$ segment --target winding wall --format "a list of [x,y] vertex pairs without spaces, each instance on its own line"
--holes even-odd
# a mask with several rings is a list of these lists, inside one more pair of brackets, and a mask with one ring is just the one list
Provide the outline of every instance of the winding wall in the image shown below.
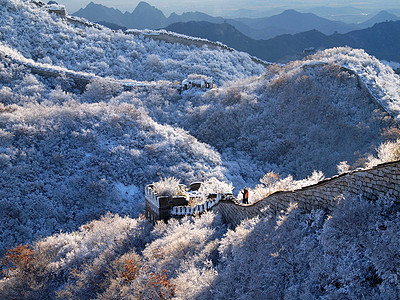
[[[226,221],[234,226],[238,224],[245,219],[254,217],[259,215],[264,216],[271,214],[275,214],[280,211],[285,210],[293,203],[297,203],[299,207],[308,210],[320,208],[330,211],[339,204],[341,199],[347,194],[352,195],[363,195],[365,198],[373,200],[382,195],[387,195],[396,197],[400,197],[400,161],[379,165],[371,169],[354,171],[325,180],[317,184],[293,191],[275,193],[251,205],[241,205],[232,201],[221,200],[218,205],[214,206],[211,210],[220,212]],[[223,44],[162,31],[148,31],[150,32],[130,30],[126,34],[138,35],[171,43],[179,43],[187,45],[194,45],[200,47],[206,45],[212,48],[219,48],[230,51],[234,51],[233,49]],[[392,113],[386,106],[373,95],[367,85],[358,74],[348,68],[341,67],[357,77],[359,86],[367,90],[372,100],[376,102],[379,106],[396,120],[395,116]],[[34,73],[44,76],[58,76],[61,72],[42,68],[37,66],[29,65]],[[71,23],[102,29],[99,25],[74,17],[66,16],[67,21]],[[78,76],[74,74],[65,74],[76,80],[80,80],[85,86],[91,79],[84,76]],[[252,56],[253,60],[266,66],[270,64]],[[40,2],[34,1],[35,5],[42,6]],[[140,86],[140,82],[133,85]]]
[[[139,36],[141,36],[155,40],[163,41],[167,43],[178,43],[184,45],[200,47],[207,46],[208,48],[217,50],[220,49],[232,52],[236,51],[241,52],[219,42],[214,42],[206,39],[191,37],[176,33],[163,30],[158,31],[154,31],[138,30],[129,29],[124,33]],[[274,64],[265,61],[249,54],[250,57],[253,62],[263,65],[264,67]]]
[[[169,43],[179,43],[185,45],[192,45],[198,47],[206,46],[212,49],[220,49],[228,51],[236,51],[236,50],[219,42],[215,42],[205,39],[187,36],[185,35],[163,30],[145,30],[129,29],[123,33],[136,36],[141,36],[155,40],[163,41]],[[366,89],[373,100],[397,122],[397,118],[382,100],[379,96],[375,95],[371,90],[367,82],[363,80],[363,78],[354,71],[347,67],[342,66],[343,69],[356,76],[360,87]],[[64,19],[71,24],[80,25],[87,27],[92,27],[101,30],[105,29],[106,27],[75,16],[65,15]],[[70,73],[68,77],[72,77],[75,81],[79,83],[84,87],[89,81],[85,78],[79,78]],[[269,65],[273,65],[273,63],[267,62],[250,55],[250,57],[254,62],[262,65],[265,67]],[[53,76],[53,73],[45,72],[39,68],[33,68],[33,71],[41,75],[43,74]],[[30,0],[33,4],[39,7],[45,6],[45,4],[38,0]],[[129,84],[122,84],[125,88],[130,89],[133,87],[144,86],[139,84],[133,84],[135,85]],[[306,67],[313,67],[311,66],[303,66]]]
[[355,196],[360,195],[370,200],[376,200],[378,197],[388,195],[399,199],[400,193],[400,161],[396,161],[379,165],[370,169],[358,170],[333,177],[320,182],[314,185],[308,186],[298,190],[282,192],[277,192],[251,205],[243,205],[230,201],[221,201],[211,210],[221,213],[225,221],[233,226],[238,225],[242,220],[259,216],[267,216],[278,212],[287,210],[292,203],[297,204],[299,208],[307,210],[317,209],[321,208],[330,212],[338,205],[345,195]]

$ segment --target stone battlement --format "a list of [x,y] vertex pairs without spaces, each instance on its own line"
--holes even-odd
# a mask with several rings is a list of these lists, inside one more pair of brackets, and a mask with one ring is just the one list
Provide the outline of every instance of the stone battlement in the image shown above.
[[145,217],[154,224],[159,220],[167,221],[169,218],[173,217],[177,218],[191,215],[200,214],[208,210],[210,210],[222,200],[233,198],[232,194],[208,194],[210,195],[200,194],[197,192],[201,185],[201,183],[193,183],[188,187],[180,185],[183,191],[186,191],[185,195],[178,195],[172,196],[160,195],[155,192],[154,186],[150,184],[145,187],[145,202],[146,208]]
[[287,210],[292,203],[297,204],[299,208],[307,210],[318,209],[323,209],[329,212],[338,205],[345,195],[355,196],[360,195],[370,200],[374,200],[381,196],[387,196],[400,197],[400,161],[396,161],[378,165],[370,169],[365,169],[353,171],[324,180],[316,184],[292,191],[277,192],[250,205],[242,205],[232,201],[226,200],[221,201],[211,210],[221,213],[225,221],[233,226],[238,225],[242,220],[259,216],[266,216],[275,214],[279,212]]

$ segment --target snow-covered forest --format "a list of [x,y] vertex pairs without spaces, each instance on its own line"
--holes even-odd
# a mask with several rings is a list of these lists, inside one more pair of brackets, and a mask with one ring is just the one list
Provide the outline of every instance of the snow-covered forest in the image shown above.
[[226,228],[218,215],[208,213],[196,218],[186,218],[180,221],[172,220],[167,224],[159,223],[154,228],[144,219],[132,219],[109,214],[96,221],[91,222],[70,233],[60,233],[44,239],[29,247],[20,246],[6,256],[8,263],[17,269],[8,269],[6,273],[11,279],[0,281],[0,296],[5,299],[25,298],[32,299],[189,299],[396,299],[400,296],[398,272],[400,249],[398,234],[400,228],[397,203],[391,199],[383,198],[373,202],[360,198],[344,199],[329,219],[323,211],[304,212],[294,207],[280,217],[247,220],[233,230]]
[[[400,78],[387,66],[360,49],[338,48],[322,51],[301,61],[265,67],[253,61],[248,54],[227,50],[168,43],[141,36],[72,24],[25,0],[0,0],[0,256],[4,257],[0,276],[0,298],[139,299],[169,298],[184,299],[338,299],[342,298],[393,299],[400,296],[397,266],[398,248],[398,210],[395,199],[383,198],[373,203],[361,198],[346,198],[331,216],[322,211],[305,212],[295,207],[276,218],[261,218],[245,221],[237,228],[230,228],[214,213],[157,224],[154,228],[140,216],[144,209],[143,187],[161,178],[174,177],[186,184],[196,181],[210,181],[210,186],[234,187],[234,196],[244,187],[250,188],[252,203],[276,189],[291,189],[307,185],[337,173],[400,158],[397,126],[400,110]],[[218,87],[207,91],[194,88],[180,93],[172,83],[187,78],[191,74],[211,75]],[[26,64],[28,60],[60,71],[59,77],[38,75]],[[66,75],[69,70],[97,75],[86,86]],[[152,84],[125,89],[124,80],[148,81]],[[271,186],[268,178],[277,178]]]
[[192,73],[198,73],[209,76],[213,76],[217,84],[221,84],[225,81],[260,74],[264,71],[263,67],[253,62],[248,54],[237,52],[211,50],[206,47],[202,48],[177,44],[169,44],[162,41],[155,41],[149,38],[127,35],[121,32],[113,32],[105,27],[100,30],[93,28],[88,28],[83,25],[73,25],[60,19],[57,15],[48,13],[44,8],[40,9],[26,1],[18,1],[1,0],[0,4],[0,34],[2,42],[17,50],[24,56],[39,62],[52,64],[73,70],[89,72],[102,76],[111,76],[122,79],[129,79],[152,81],[160,80],[181,81],[188,75]]

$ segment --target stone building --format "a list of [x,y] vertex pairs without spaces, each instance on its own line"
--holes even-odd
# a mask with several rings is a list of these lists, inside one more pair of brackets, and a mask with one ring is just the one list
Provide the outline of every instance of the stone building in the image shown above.
[[188,205],[189,201],[185,197],[179,196],[172,196],[174,197],[168,196],[158,195],[154,190],[153,185],[147,185],[145,189],[145,200],[146,210],[145,215],[148,220],[155,224],[157,220],[162,220],[167,221],[170,216],[170,210],[175,206],[184,206]]
[[174,217],[179,218],[188,215],[200,214],[210,209],[222,200],[233,199],[232,194],[217,194],[219,193],[205,195],[198,192],[202,183],[196,182],[187,187],[183,185],[180,186],[182,190],[186,191],[185,195],[168,196],[162,195],[158,195],[154,189],[154,185],[147,185],[145,189],[145,207],[146,205],[145,217],[154,224],[159,220],[167,221],[169,218]]

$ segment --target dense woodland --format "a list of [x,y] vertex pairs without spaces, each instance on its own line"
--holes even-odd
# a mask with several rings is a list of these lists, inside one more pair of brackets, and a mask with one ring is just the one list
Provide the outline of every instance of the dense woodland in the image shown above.
[[[144,208],[143,186],[163,178],[174,177],[187,184],[193,181],[206,181],[210,189],[232,190],[236,196],[244,186],[250,189],[252,202],[275,190],[298,188],[352,168],[364,167],[399,158],[396,124],[400,110],[400,78],[391,69],[361,50],[346,48],[333,48],[283,66],[273,65],[267,67],[257,64],[245,53],[161,42],[147,38],[71,24],[23,0],[0,0],[0,254],[1,258],[0,299],[52,299],[56,298],[83,299],[246,299],[250,298],[291,299],[337,299],[341,298],[394,299],[399,296],[398,262],[399,220],[396,199],[383,198],[373,202],[360,198],[345,198],[329,217],[324,211],[306,212],[294,207],[280,216],[247,220],[236,228],[228,228],[219,215],[211,213],[152,226],[140,216]],[[46,77],[35,74],[23,62],[27,59],[57,67],[98,75],[84,89],[68,76]],[[192,89],[181,93],[170,83],[196,73],[213,77],[219,87],[208,91]],[[157,81],[153,85],[124,90],[122,79]]]

